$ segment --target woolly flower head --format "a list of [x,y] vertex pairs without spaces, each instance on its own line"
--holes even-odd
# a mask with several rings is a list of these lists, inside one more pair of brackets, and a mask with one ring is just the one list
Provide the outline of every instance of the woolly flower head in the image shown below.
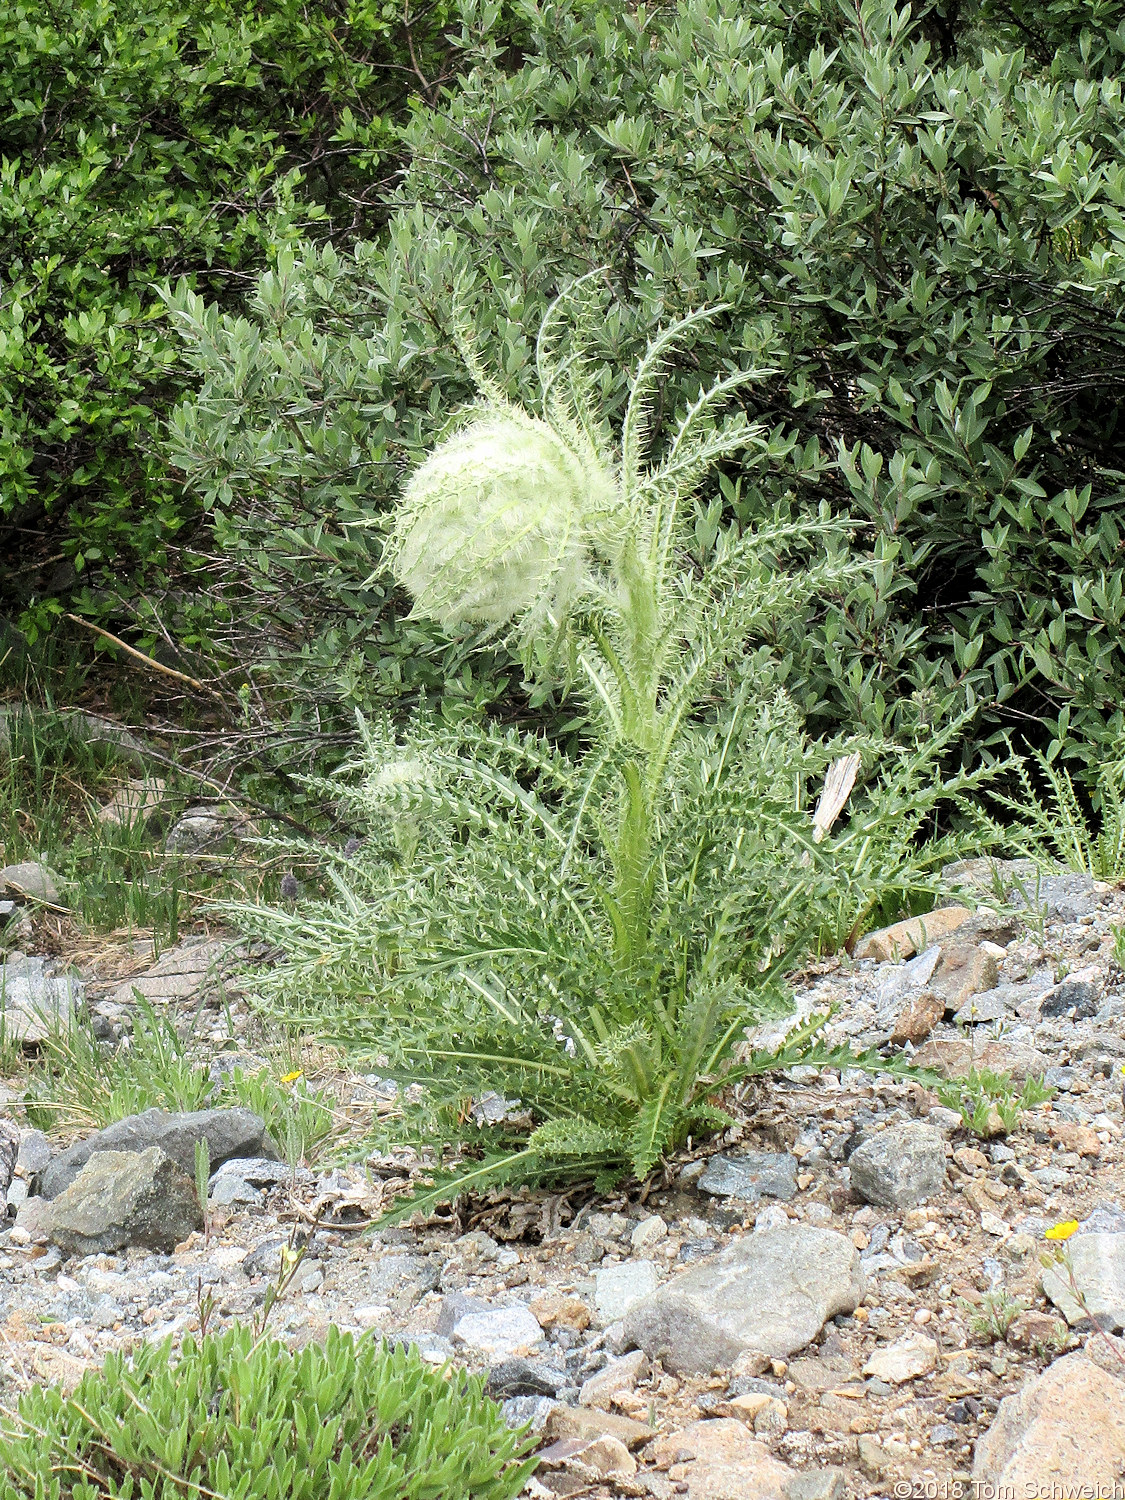
[[579,453],[549,426],[512,409],[488,412],[442,443],[410,478],[402,496],[388,558],[396,579],[414,595],[415,612],[449,626],[476,623],[497,626],[550,609],[563,611],[579,592],[586,569],[589,523],[612,504],[613,480],[592,454]]

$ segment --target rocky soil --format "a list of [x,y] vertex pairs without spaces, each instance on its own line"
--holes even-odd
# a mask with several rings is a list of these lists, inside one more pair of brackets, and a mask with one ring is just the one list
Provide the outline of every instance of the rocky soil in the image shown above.
[[[800,979],[798,1015],[834,1008],[828,1039],[890,1049],[951,1075],[974,1068],[1045,1078],[1056,1092],[1010,1127],[985,1100],[975,1133],[926,1086],[881,1075],[800,1068],[744,1090],[731,1106],[742,1122],[702,1152],[684,1153],[643,1196],[529,1195],[478,1203],[464,1217],[379,1232],[368,1226],[418,1166],[406,1153],[328,1169],[287,1166],[278,1144],[246,1110],[142,1115],[74,1145],[27,1128],[14,1078],[0,1100],[0,1186],[10,1174],[9,1216],[0,1229],[0,1374],[7,1393],[34,1379],[72,1382],[107,1350],[264,1315],[269,1288],[282,1286],[269,1327],[295,1343],[319,1337],[329,1324],[415,1341],[430,1360],[479,1367],[515,1422],[532,1422],[544,1447],[532,1496],[686,1496],[690,1500],[954,1494],[956,1481],[1038,1495],[1061,1482],[1125,1495],[1125,978],[1114,959],[1114,929],[1125,924],[1125,892],[1065,873],[1038,879],[1024,866],[991,869],[978,862],[951,872],[947,907],[864,941],[855,958],[823,964]],[[35,960],[35,930],[25,927],[26,957],[9,956],[3,980],[8,1020],[62,1014],[87,1004],[109,1046],[127,1032],[135,987],[153,1004],[200,1016],[214,1077],[255,1043],[250,997],[220,979],[229,957],[220,935],[196,937],[159,960],[125,940]],[[394,1109],[394,1085],[325,1066],[348,1131]],[[207,1139],[212,1172],[205,1218],[193,1188],[195,1140]],[[1046,1237],[1055,1225],[1078,1223],[1067,1239]]]

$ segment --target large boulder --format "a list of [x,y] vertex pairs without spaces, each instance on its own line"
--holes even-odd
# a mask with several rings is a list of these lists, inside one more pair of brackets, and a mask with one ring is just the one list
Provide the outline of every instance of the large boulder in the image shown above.
[[142,1152],[102,1151],[93,1156],[68,1187],[47,1205],[41,1224],[52,1241],[66,1254],[80,1256],[113,1252],[132,1245],[167,1253],[195,1230],[204,1228],[204,1218],[191,1177],[160,1149],[154,1147]]
[[760,1231],[736,1241],[712,1260],[683,1273],[629,1309],[624,1319],[626,1337],[652,1357],[660,1357],[666,1368],[677,1373],[702,1373],[730,1365],[743,1352],[756,1351],[772,1358],[785,1358],[811,1341],[831,1316],[854,1311],[865,1294],[866,1285],[858,1251],[841,1233],[803,1225]]
[[1059,1359],[1001,1402],[995,1420],[977,1444],[972,1473],[975,1492],[1019,1495],[1085,1494],[1114,1495],[1125,1461],[1125,1382],[1102,1368],[1080,1351]]
[[907,1209],[940,1190],[945,1181],[946,1169],[944,1138],[935,1127],[917,1121],[891,1127],[864,1141],[851,1155],[849,1162],[852,1191],[868,1203],[890,1208]]
[[212,1172],[232,1158],[264,1158],[278,1161],[280,1153],[260,1117],[248,1109],[236,1108],[174,1113],[153,1109],[117,1122],[71,1146],[48,1165],[42,1174],[40,1192],[45,1199],[54,1199],[70,1185],[93,1156],[102,1152],[144,1152],[156,1146],[185,1172],[194,1177],[196,1144],[203,1139],[207,1142]]

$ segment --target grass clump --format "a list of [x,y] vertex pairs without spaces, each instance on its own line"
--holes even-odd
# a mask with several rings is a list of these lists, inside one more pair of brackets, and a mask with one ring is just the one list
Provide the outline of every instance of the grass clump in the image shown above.
[[483,1395],[479,1378],[433,1370],[410,1347],[391,1348],[330,1329],[326,1341],[295,1353],[274,1340],[255,1340],[250,1330],[237,1327],[185,1342],[178,1358],[168,1343],[108,1356],[103,1367],[86,1375],[69,1398],[56,1388],[35,1387],[20,1398],[17,1411],[0,1414],[0,1500],[173,1500],[187,1495],[233,1497],[243,1500],[509,1500],[520,1492],[535,1462],[524,1460],[526,1440],[506,1428],[500,1409]]
[[194,1054],[190,1037],[182,1038],[173,1022],[142,1000],[135,1010],[132,1032],[125,1043],[111,1049],[97,1039],[88,1023],[78,1018],[68,1030],[53,1033],[44,1040],[24,1093],[28,1119],[40,1129],[103,1127],[153,1107],[176,1112],[241,1105],[259,1115],[291,1164],[313,1158],[335,1132],[337,1121],[332,1099],[301,1076],[286,1084],[265,1068],[250,1072],[237,1068],[215,1083],[206,1062]]
[[[369,832],[359,850],[330,864],[330,899],[285,909],[230,908],[234,920],[279,945],[287,960],[256,987],[272,991],[278,1007],[425,1089],[413,1117],[417,1142],[464,1148],[469,1159],[400,1211],[488,1185],[647,1174],[670,1149],[730,1123],[716,1098],[727,1084],[783,1062],[746,1053],[746,1028],[787,1006],[784,976],[827,930],[845,936],[892,890],[905,897],[932,884],[927,868],[955,855],[956,841],[914,839],[941,795],[956,799],[977,783],[973,774],[942,783],[933,767],[948,739],[926,728],[916,749],[846,747],[871,765],[841,833],[811,807],[843,745],[811,740],[780,684],[768,640],[849,570],[844,533],[827,512],[807,523],[701,527],[695,492],[714,465],[737,451],[748,473],[773,464],[788,440],[722,411],[756,371],[735,371],[696,392],[653,455],[651,415],[668,361],[712,314],[703,309],[656,336],[637,366],[616,439],[603,419],[585,337],[598,318],[597,284],[587,277],[547,312],[537,344],[540,402],[535,418],[509,405],[461,341],[482,401],[406,487],[388,555],[421,612],[447,626],[472,621],[521,650],[529,678],[571,688],[579,754],[564,754],[544,736],[421,718],[401,733],[364,723],[362,755],[350,774],[318,786]],[[472,1103],[485,1092],[507,1101],[482,1122]],[[811,1029],[802,1037],[809,1058],[828,1056]],[[544,475],[533,495],[527,488],[524,457]]]

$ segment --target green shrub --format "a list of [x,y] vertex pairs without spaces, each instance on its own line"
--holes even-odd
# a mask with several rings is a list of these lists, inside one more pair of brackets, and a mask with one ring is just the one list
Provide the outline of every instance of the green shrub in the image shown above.
[[[1118,79],[1120,4],[939,4],[922,13],[881,0],[693,0],[652,10],[567,0],[519,9],[519,48],[495,5],[465,1],[459,79],[436,108],[418,107],[403,133],[408,166],[385,237],[348,254],[307,248],[264,280],[244,320],[220,320],[182,292],[175,302],[200,390],[175,419],[169,453],[211,509],[226,558],[286,620],[288,651],[336,670],[356,697],[399,661],[400,626],[368,583],[378,552],[360,526],[391,503],[402,469],[430,448],[467,387],[451,351],[455,299],[464,304],[505,392],[525,404],[534,397],[533,331],[556,290],[601,263],[616,294],[593,349],[606,409],[621,413],[628,369],[660,323],[708,302],[727,305],[683,367],[668,369],[653,411],[658,444],[698,381],[752,363],[762,374],[737,400],[777,437],[769,468],[724,465],[721,514],[749,525],[783,511],[809,517],[825,500],[861,518],[868,568],[840,577],[776,635],[792,692],[817,720],[907,732],[918,719],[980,706],[983,741],[1004,725],[1075,757],[1125,730],[1125,597],[1120,557],[1124,459],[1112,354],[1122,339],[1125,111]],[[329,620],[314,621],[318,572]],[[699,527],[717,524],[720,496]]]
[[534,1462],[519,1462],[527,1444],[507,1429],[498,1407],[483,1396],[479,1379],[432,1370],[411,1347],[392,1349],[330,1329],[324,1346],[308,1344],[299,1354],[272,1340],[254,1341],[249,1329],[236,1328],[186,1341],[178,1358],[169,1345],[142,1346],[131,1355],[109,1354],[102,1369],[87,1373],[69,1398],[56,1388],[35,1387],[20,1398],[17,1412],[0,1414],[0,1500],[93,1500],[146,1496],[161,1500],[188,1495],[235,1497],[241,1500],[509,1500],[520,1491]]
[[443,5],[430,7],[412,24],[384,0],[304,6],[293,0],[35,0],[17,0],[0,14],[0,387],[0,553],[12,562],[4,596],[27,611],[25,624],[42,626],[67,595],[82,594],[86,610],[120,614],[136,603],[137,571],[151,588],[186,585],[176,548],[200,517],[199,503],[180,493],[154,450],[161,419],[182,388],[154,282],[183,275],[228,306],[236,303],[242,282],[293,236],[338,213],[353,230],[376,228],[382,212],[371,213],[371,180],[387,170],[386,153],[394,149],[393,114],[403,109],[419,76],[399,63],[409,40],[422,69],[438,67]]
[[[779,1060],[739,1057],[747,1026],[784,1006],[783,974],[828,927],[854,929],[885,891],[933,888],[925,869],[951,855],[958,842],[917,837],[940,794],[956,800],[980,775],[937,783],[932,768],[952,730],[912,756],[892,749],[839,835],[811,817],[811,801],[839,747],[809,740],[759,637],[843,572],[829,518],[816,520],[824,555],[789,571],[787,549],[808,539],[796,523],[697,530],[696,489],[721,456],[740,450],[757,473],[775,463],[785,441],[722,411],[752,372],[736,372],[698,390],[677,416],[674,438],[661,458],[651,456],[650,413],[666,359],[714,314],[700,312],[658,334],[638,363],[615,446],[598,408],[597,370],[584,343],[596,292],[587,279],[548,312],[538,338],[538,417],[512,407],[478,370],[483,404],[411,479],[397,516],[394,561],[418,589],[418,608],[444,617],[483,614],[494,630],[505,628],[533,677],[572,676],[582,754],[568,758],[541,736],[419,718],[405,735],[366,725],[358,779],[338,778],[319,787],[371,830],[364,846],[329,869],[334,899],[283,910],[229,908],[235,920],[279,945],[286,961],[255,984],[297,1007],[300,1017],[426,1086],[418,1125],[437,1148],[457,1140],[487,1155],[437,1182],[429,1201],[492,1182],[553,1180],[588,1173],[646,1175],[665,1152],[728,1121],[713,1101],[720,1088]],[[571,478],[528,493],[525,459]],[[502,1117],[477,1130],[471,1101],[488,1092]]]

